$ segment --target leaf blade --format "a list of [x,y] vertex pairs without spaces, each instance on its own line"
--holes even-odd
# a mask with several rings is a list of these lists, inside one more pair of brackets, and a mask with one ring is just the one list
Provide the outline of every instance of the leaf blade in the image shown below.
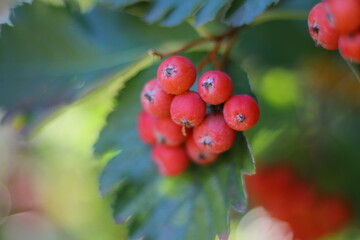
[[187,24],[171,29],[164,28],[154,25],[150,26],[134,16],[121,12],[101,7],[95,7],[92,11],[82,15],[64,7],[54,7],[36,0],[31,6],[25,5],[15,9],[16,18],[14,22],[16,27],[3,26],[0,41],[0,106],[6,109],[9,117],[19,113],[29,114],[34,120],[41,119],[51,110],[80,98],[110,79],[118,72],[133,63],[142,59],[150,48],[161,47],[165,41],[180,43],[197,38],[197,33]]

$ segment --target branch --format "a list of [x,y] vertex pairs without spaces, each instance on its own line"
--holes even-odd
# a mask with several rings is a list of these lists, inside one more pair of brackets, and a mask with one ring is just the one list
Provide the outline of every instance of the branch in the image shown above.
[[182,52],[197,46],[205,43],[209,41],[209,40],[205,38],[200,38],[202,39],[198,39],[191,42],[176,50],[164,53],[161,53],[155,50],[149,50],[148,53],[151,56],[157,56],[162,58],[165,57],[173,55],[176,55]]
[[[210,62],[213,62],[215,68],[219,70],[223,69],[227,62],[227,58],[229,57],[232,47],[235,43],[236,39],[236,35],[240,28],[230,28],[222,34],[201,38],[188,43],[180,48],[173,51],[162,53],[155,50],[149,50],[148,53],[151,56],[155,56],[163,58],[169,56],[176,55],[182,52],[208,42],[214,42],[214,46],[211,51],[200,63],[197,68],[198,72],[201,72],[206,65]],[[221,47],[221,45],[226,38],[229,38],[229,43],[226,48],[223,56],[220,63],[217,59],[218,52]]]

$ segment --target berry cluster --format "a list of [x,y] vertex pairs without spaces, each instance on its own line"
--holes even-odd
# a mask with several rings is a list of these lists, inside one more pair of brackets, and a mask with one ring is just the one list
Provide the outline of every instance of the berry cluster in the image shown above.
[[249,195],[249,201],[256,205],[261,205],[265,208],[275,217],[281,220],[288,222],[291,227],[293,232],[297,239],[310,240],[318,239],[323,236],[338,230],[346,224],[347,224],[351,217],[351,211],[348,202],[340,196],[335,195],[327,196],[316,193],[315,188],[309,183],[304,181],[297,177],[294,171],[288,166],[274,166],[272,167],[258,170],[256,175],[246,177],[246,184]]
[[331,50],[339,49],[340,53],[344,58],[355,62],[360,63],[360,0],[324,0],[313,7],[308,16],[308,25],[310,34],[316,43],[326,49]]
[[251,97],[247,95],[232,95],[234,90],[232,79],[222,71],[209,71],[200,76],[197,86],[198,92],[189,90],[196,81],[196,68],[190,60],[181,56],[173,56],[163,61],[160,65],[157,72],[157,78],[146,83],[141,93],[141,103],[144,110],[139,114],[138,127],[140,138],[148,144],[153,145],[152,157],[161,174],[168,176],[178,175],[185,171],[189,165],[190,159],[197,164],[206,165],[215,161],[221,153],[230,149],[235,141],[236,130],[241,131],[247,130],[256,124],[259,118],[260,111],[257,102]]

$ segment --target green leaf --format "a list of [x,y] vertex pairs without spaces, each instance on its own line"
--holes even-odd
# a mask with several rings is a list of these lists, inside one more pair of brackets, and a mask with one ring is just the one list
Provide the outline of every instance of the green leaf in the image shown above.
[[1,24],[5,24],[12,25],[10,18],[11,12],[12,9],[24,3],[30,3],[33,1],[31,0],[6,0],[0,2],[0,31],[1,29]]
[[[235,145],[231,150],[222,154],[216,162],[210,166],[204,167],[192,165],[187,172],[177,177],[167,178],[158,174],[151,160],[151,147],[144,144],[139,140],[137,133],[137,116],[141,109],[139,96],[144,84],[156,76],[157,64],[140,72],[134,77],[128,80],[116,99],[116,107],[107,120],[107,124],[102,131],[95,146],[95,153],[101,155],[114,151],[121,151],[117,156],[113,157],[103,171],[100,177],[100,192],[104,195],[114,195],[114,219],[118,222],[128,222],[130,239],[136,239],[144,236],[148,239],[165,240],[169,239],[178,240],[186,239],[191,240],[213,240],[218,233],[225,239],[229,233],[229,213],[231,208],[240,211],[245,211],[247,207],[246,196],[244,192],[242,175],[246,173],[250,174],[254,172],[254,161],[246,139],[242,133],[238,133]],[[236,63],[230,61],[227,71],[234,81],[236,86],[236,93],[244,93],[251,94],[247,76]],[[202,53],[194,53],[187,55],[196,65],[206,55]]]
[[10,116],[21,112],[26,114],[33,119],[40,117],[52,109],[80,98],[107,80],[116,73],[144,57],[148,49],[161,47],[165,43],[181,44],[197,37],[196,33],[189,25],[183,25],[170,29],[147,24],[136,17],[117,11],[98,7],[83,16],[65,7],[55,7],[37,1],[32,5],[25,5],[15,9],[16,18],[14,22],[15,27],[3,26],[0,40],[0,107],[5,108]]
[[246,0],[225,22],[230,25],[233,26],[240,26],[251,23],[257,16],[267,9],[270,5],[275,4],[280,0]]
[[[241,26],[245,24],[248,24],[271,5],[276,3],[280,0],[245,0],[240,1],[224,0],[152,0],[150,9],[147,12],[144,17],[145,21],[152,23],[157,21],[161,21],[161,24],[165,26],[174,26],[179,24],[189,18],[193,17],[195,21],[193,25],[199,26],[216,19],[216,18],[232,26]],[[102,0],[104,1],[113,3],[113,5],[123,7],[131,5],[139,1],[123,0]]]
[[215,17],[221,9],[225,7],[230,5],[231,1],[227,0],[212,0],[214,1],[209,1],[205,3],[201,9],[199,11],[195,18],[195,26],[199,26],[211,21],[214,20]]

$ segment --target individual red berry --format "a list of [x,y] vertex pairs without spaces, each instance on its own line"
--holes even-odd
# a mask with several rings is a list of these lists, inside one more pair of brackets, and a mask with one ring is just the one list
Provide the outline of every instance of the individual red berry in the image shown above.
[[184,172],[188,168],[189,164],[189,159],[183,147],[179,146],[156,145],[153,149],[152,154],[152,158],[157,166],[160,173],[166,176],[175,176],[180,174]]
[[141,93],[141,102],[144,109],[144,110],[153,115],[157,117],[169,117],[170,115],[170,106],[174,96],[169,94],[162,90],[156,79],[151,80],[145,84]]
[[157,76],[159,83],[164,91],[170,94],[178,95],[185,92],[192,86],[196,79],[196,69],[192,62],[188,58],[180,56],[174,56],[168,58],[161,63],[157,71]]
[[327,0],[328,4],[328,12],[330,19],[331,24],[332,24],[338,33],[342,34],[350,34],[355,32],[360,29],[360,0]]
[[155,126],[156,118],[148,113],[144,111],[141,111],[138,117],[138,132],[141,140],[142,140],[146,143],[151,145],[156,143],[155,130]]
[[346,199],[340,196],[333,195],[331,196],[323,196],[320,200],[318,204],[317,212],[316,216],[318,224],[319,230],[321,229],[323,234],[337,231],[343,227],[348,224],[352,217],[351,211],[351,207]]
[[290,188],[286,189],[283,198],[285,198],[287,203],[286,202],[287,214],[286,212],[287,217],[281,219],[288,222],[293,226],[297,225],[300,227],[304,228],[308,227],[309,219],[308,220],[309,215],[308,213],[313,211],[316,207],[317,196],[314,188],[311,184],[300,179],[296,179]]
[[243,131],[247,130],[252,127],[258,122],[260,114],[260,110],[256,100],[251,97],[247,95],[234,95],[227,101],[225,103],[223,111],[225,120],[229,127],[235,130],[239,131]]
[[182,127],[176,124],[169,118],[159,118],[156,120],[155,127],[155,134],[157,141],[157,143],[162,144],[173,146],[177,146],[184,142],[186,138],[182,131]]
[[232,94],[234,89],[232,81],[230,77],[226,73],[219,71],[210,71],[206,72],[199,78],[198,85],[198,91],[201,97],[205,102],[209,104],[216,105],[220,104],[224,102],[230,98]]
[[173,121],[177,124],[182,125],[186,127],[192,127],[196,126],[201,123],[201,122],[205,116],[206,112],[206,105],[199,95],[199,94],[193,91],[188,91],[184,93],[176,96],[175,96],[171,104],[170,111],[171,117]]
[[287,200],[288,193],[292,188],[294,184],[295,177],[293,172],[291,168],[287,166],[280,165],[269,168],[263,169],[257,169],[257,174],[250,176],[246,178],[246,184],[249,194],[249,198],[253,203],[261,205],[265,207],[274,216],[283,220],[286,219],[288,209],[285,207],[288,205]]
[[193,136],[196,143],[200,149],[210,151],[216,153],[220,153],[226,151],[231,148],[235,140],[236,132],[227,125],[225,121],[222,113],[209,114],[211,115],[206,116],[202,123],[195,127],[193,132]]
[[347,59],[355,62],[360,63],[360,32],[353,35],[345,35],[340,37],[339,42],[339,50],[342,56]]
[[186,144],[186,149],[187,153],[192,161],[200,165],[207,165],[213,162],[218,158],[219,154],[204,150],[200,149],[195,142],[193,137],[191,136],[187,139]]
[[327,12],[327,1],[323,1],[314,6],[310,12],[308,16],[308,26],[309,32],[311,36],[316,43],[316,45],[322,46],[324,48],[329,50],[333,50],[337,49],[338,45],[338,41],[339,35],[335,29],[331,25]]

